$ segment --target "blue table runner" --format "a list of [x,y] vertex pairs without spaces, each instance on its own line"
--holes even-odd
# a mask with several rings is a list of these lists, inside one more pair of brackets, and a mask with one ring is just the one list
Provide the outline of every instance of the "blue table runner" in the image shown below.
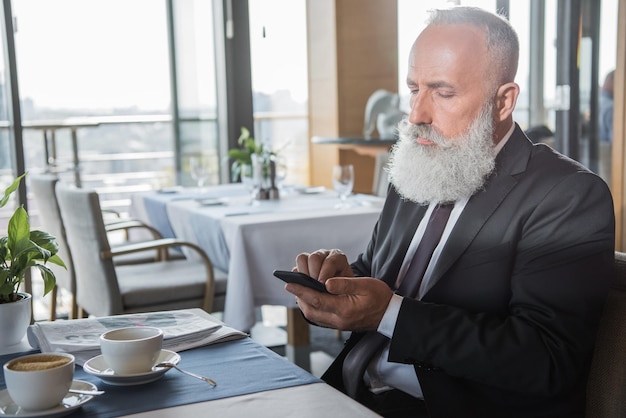
[[[96,397],[72,414],[73,418],[86,417],[113,417],[182,405],[230,397],[281,388],[321,382],[322,381],[267,348],[260,345],[249,338],[211,345],[180,352],[181,360],[179,367],[211,378],[217,382],[218,386],[213,388],[208,384],[173,369],[164,374],[159,380],[146,384],[134,386],[115,386],[106,384],[97,377],[84,372],[81,367],[76,366],[74,379],[91,382],[107,393]],[[25,353],[0,356],[0,360],[3,364],[9,360]],[[2,389],[6,388],[3,374],[0,383]]]

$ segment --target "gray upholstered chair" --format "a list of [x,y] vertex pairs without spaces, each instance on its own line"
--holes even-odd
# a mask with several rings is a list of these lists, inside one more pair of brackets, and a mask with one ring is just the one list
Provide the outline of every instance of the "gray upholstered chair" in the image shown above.
[[596,418],[626,417],[626,253],[615,252],[614,276],[613,282],[606,302],[597,337],[595,350],[588,383],[587,394],[587,417]]
[[56,320],[57,298],[59,288],[65,289],[70,295],[71,299],[69,317],[70,319],[77,318],[78,314],[78,310],[75,299],[76,283],[71,254],[65,240],[65,234],[61,220],[55,194],[55,186],[58,180],[56,176],[52,174],[37,174],[28,176],[29,185],[28,189],[32,192],[33,198],[39,214],[39,223],[42,229],[55,236],[59,247],[58,255],[63,260],[66,265],[67,269],[51,264],[47,264],[54,273],[56,278],[56,285],[51,293],[50,321]]
[[[57,284],[51,293],[50,315],[49,319],[52,321],[56,319],[58,288],[65,289],[70,295],[71,299],[69,317],[71,319],[80,316],[79,308],[75,302],[76,281],[71,252],[65,238],[65,232],[55,193],[55,186],[59,180],[56,175],[49,173],[29,175],[27,179],[38,213],[40,227],[55,236],[59,245],[59,255],[66,265],[67,269],[54,265],[49,266],[54,272],[57,279]],[[112,233],[120,231],[127,240],[129,230],[136,229],[146,230],[153,239],[161,238],[160,233],[154,228],[138,220],[132,219],[125,219],[118,216],[106,216],[103,210],[107,232]],[[149,253],[123,255],[115,258],[114,263],[119,264],[131,264],[155,261],[160,258],[165,257],[183,258],[182,254],[178,251],[167,252],[155,250]]]
[[[102,215],[98,193],[92,190],[80,189],[57,183],[56,194],[76,275],[76,297],[78,305],[91,315],[102,316],[138,312],[193,308],[201,308],[208,312],[222,311],[224,306],[227,277],[225,273],[213,268],[211,261],[201,249],[193,244],[174,239],[161,239],[111,247]],[[149,263],[118,265],[113,262],[113,257],[124,254],[132,254],[148,250],[173,248],[183,246],[190,247],[198,253],[200,261],[170,259]]]

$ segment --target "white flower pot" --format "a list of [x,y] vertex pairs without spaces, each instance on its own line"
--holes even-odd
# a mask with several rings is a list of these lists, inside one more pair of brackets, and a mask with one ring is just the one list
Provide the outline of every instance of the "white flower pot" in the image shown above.
[[32,296],[27,293],[20,293],[23,299],[13,302],[0,304],[0,348],[8,347],[19,343],[25,335],[28,327],[30,325],[32,308],[31,303]]

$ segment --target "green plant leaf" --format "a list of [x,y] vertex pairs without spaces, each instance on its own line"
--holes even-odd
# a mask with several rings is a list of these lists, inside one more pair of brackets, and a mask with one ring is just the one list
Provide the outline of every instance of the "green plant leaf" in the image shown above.
[[48,293],[53,290],[56,283],[55,277],[53,272],[47,267],[41,264],[37,264],[35,267],[40,271],[42,278],[44,282],[44,290],[43,294],[44,296]]
[[49,233],[37,230],[30,231],[30,240],[34,242],[37,245],[43,248],[48,251],[53,255],[57,253],[59,248],[55,237]]
[[14,293],[14,289],[15,287],[12,281],[7,278],[0,283],[0,300],[4,301],[8,301],[11,299],[7,296],[13,293]]
[[237,162],[245,164],[246,163],[251,163],[250,155],[251,155],[249,151],[244,149],[231,149],[228,154],[229,158],[233,159]]
[[[8,255],[8,249],[7,245],[8,237],[6,236],[2,236],[4,237],[0,237],[0,262],[4,265],[6,264],[6,260]],[[0,278],[1,281],[3,279],[1,278]]]
[[30,230],[30,226],[28,216],[24,208],[20,205],[15,211],[9,221],[8,228],[8,240],[7,245],[10,252],[17,253],[16,249],[17,243],[25,239],[29,240]]
[[240,130],[241,133],[238,139],[238,144],[245,147],[246,145],[250,140],[254,142],[254,139],[250,137],[250,133],[248,129],[247,128],[242,126]]
[[66,269],[67,271],[67,267],[59,256],[55,254],[46,261],[48,262],[57,265]]
[[[56,280],[54,272],[44,265],[47,261],[66,268],[64,262],[56,255],[59,248],[54,236],[46,232],[35,230],[31,232],[28,214],[21,205],[14,212],[9,221],[7,229],[7,235],[0,237],[0,303],[16,301],[16,295],[28,269],[34,267],[38,269],[44,282],[44,295],[51,291],[55,286]],[[0,203],[0,207],[6,205],[9,195],[18,189],[19,181],[27,174],[25,173],[13,182],[11,186],[7,188]]]
[[5,206],[9,200],[10,196],[19,186],[20,181],[26,176],[27,172],[25,172],[25,173],[15,179],[13,183],[6,189],[3,196],[0,200],[0,208]]

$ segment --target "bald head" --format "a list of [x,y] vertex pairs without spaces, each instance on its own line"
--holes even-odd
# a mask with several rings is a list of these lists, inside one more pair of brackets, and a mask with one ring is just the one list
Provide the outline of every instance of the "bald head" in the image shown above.
[[515,81],[519,57],[519,42],[516,32],[507,20],[501,16],[476,7],[459,6],[448,9],[433,10],[427,23],[431,26],[454,25],[469,25],[475,27],[484,34],[484,38],[487,64],[491,71],[487,73],[492,77],[492,81],[496,86]]

